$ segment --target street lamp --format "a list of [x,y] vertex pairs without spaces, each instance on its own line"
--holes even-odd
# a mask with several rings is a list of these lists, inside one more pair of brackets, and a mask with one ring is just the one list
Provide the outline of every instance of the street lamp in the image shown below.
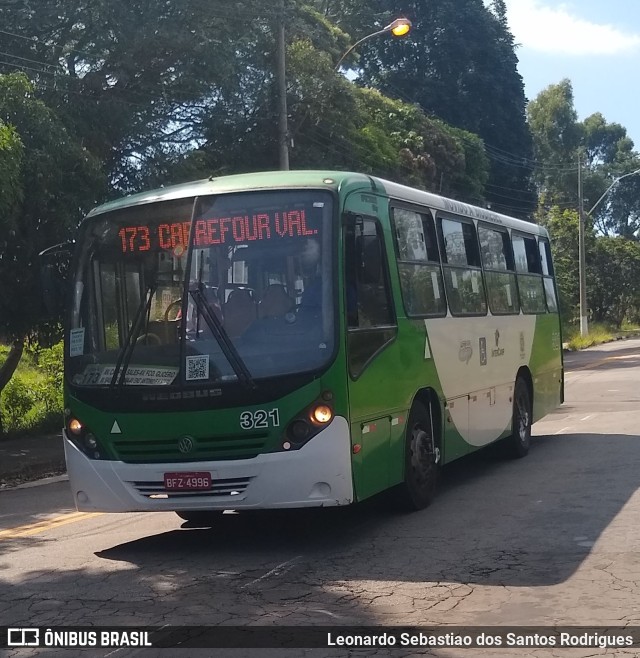
[[[579,157],[578,162],[579,213],[579,276],[580,298],[580,330],[582,338],[588,334],[587,306],[586,299],[586,275],[585,242],[585,223],[582,193],[581,165]],[[590,216],[603,200],[614,186],[621,180],[629,176],[640,174],[640,168],[615,178],[610,185],[586,214]]]
[[397,18],[385,27],[362,38],[353,44],[341,57],[335,66],[335,70],[337,71],[343,61],[355,48],[368,39],[387,33],[391,34],[395,37],[403,37],[411,31],[412,24],[410,20],[405,18]]
[[612,183],[596,202],[593,206],[586,214],[591,215],[596,208],[601,202],[612,188],[621,180],[629,176],[635,175],[640,173],[640,168],[636,170],[622,175],[614,179]]

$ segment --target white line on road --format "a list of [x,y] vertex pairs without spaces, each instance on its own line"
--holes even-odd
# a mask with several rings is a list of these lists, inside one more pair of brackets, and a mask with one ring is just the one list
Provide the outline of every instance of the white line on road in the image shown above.
[[554,433],[556,435],[561,433],[567,430],[571,428],[568,426],[559,430]]
[[585,421],[592,417],[594,415],[592,414],[586,416],[582,418],[581,417],[581,421]]
[[302,554],[293,558],[278,565],[260,577],[242,586],[241,588],[247,588],[269,577],[283,574],[290,570],[295,562],[301,558],[302,558]]

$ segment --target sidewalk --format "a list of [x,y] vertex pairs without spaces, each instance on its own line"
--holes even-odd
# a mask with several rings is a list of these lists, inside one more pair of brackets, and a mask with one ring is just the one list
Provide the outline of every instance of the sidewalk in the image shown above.
[[11,439],[0,439],[0,490],[29,481],[52,475],[57,475],[65,472],[65,466],[63,446],[61,433],[34,437],[27,437]]

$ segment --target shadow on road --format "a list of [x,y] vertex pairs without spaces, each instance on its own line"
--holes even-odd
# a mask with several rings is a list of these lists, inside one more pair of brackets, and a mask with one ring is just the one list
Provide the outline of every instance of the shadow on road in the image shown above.
[[[418,617],[402,616],[402,623],[442,621],[448,607],[475,586],[534,587],[561,584],[577,570],[637,488],[640,439],[628,435],[551,435],[534,438],[529,458],[516,461],[497,461],[490,451],[484,451],[446,467],[439,497],[429,509],[414,514],[397,514],[383,498],[345,509],[226,515],[211,529],[182,528],[176,516],[176,529],[105,547],[94,555],[75,556],[64,571],[38,571],[37,564],[19,584],[3,581],[0,561],[0,613],[7,622],[37,618],[39,625],[72,620],[74,624],[93,623],[98,614],[102,623],[121,624],[199,624],[244,623],[327,624],[383,623],[385,619],[398,619],[398,605],[407,605]],[[12,549],[56,550],[56,543],[35,537],[10,542]],[[394,591],[396,582],[402,582],[401,594]],[[0,541],[0,551],[8,545]]]
[[565,581],[577,569],[591,548],[639,485],[636,463],[640,454],[640,439],[627,436],[563,435],[535,437],[529,458],[513,462],[496,460],[489,449],[446,467],[439,497],[429,509],[413,514],[397,514],[383,498],[350,508],[224,515],[211,529],[180,529],[108,548],[98,554],[101,558],[124,561],[146,568],[170,555],[178,562],[198,556],[218,564],[235,559],[240,555],[250,560],[269,553],[274,560],[301,553],[308,562],[305,575],[320,582],[328,580],[382,580],[428,582],[442,581],[513,586],[549,585]]

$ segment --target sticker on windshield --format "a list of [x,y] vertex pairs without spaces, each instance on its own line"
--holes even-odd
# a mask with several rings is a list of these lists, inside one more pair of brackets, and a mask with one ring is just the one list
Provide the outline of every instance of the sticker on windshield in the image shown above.
[[199,355],[195,356],[186,356],[186,381],[205,380],[209,379],[209,355]]
[[69,343],[70,357],[80,356],[84,354],[84,348],[85,328],[81,327],[70,330]]
[[[172,383],[178,373],[178,368],[174,367],[134,366],[129,366],[126,371],[125,380],[125,385],[145,385],[149,386],[168,385]],[[73,383],[77,385],[110,385],[116,368],[112,365],[89,364],[82,373],[77,374],[73,379]]]

